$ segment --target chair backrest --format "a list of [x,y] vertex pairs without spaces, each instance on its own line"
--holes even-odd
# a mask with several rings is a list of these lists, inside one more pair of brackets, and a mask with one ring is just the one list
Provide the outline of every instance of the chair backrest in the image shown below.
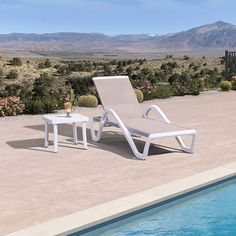
[[142,110],[139,104],[135,93],[131,84],[128,76],[106,76],[102,77],[94,77],[93,80],[103,106],[106,109],[110,108],[114,110],[121,118],[134,118],[141,117],[142,115]]

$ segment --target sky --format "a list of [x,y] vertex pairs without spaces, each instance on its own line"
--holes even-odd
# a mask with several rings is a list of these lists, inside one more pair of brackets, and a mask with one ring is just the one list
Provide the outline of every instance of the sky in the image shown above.
[[220,20],[236,25],[236,0],[0,0],[0,33],[42,33],[65,32],[83,32],[88,33],[92,32],[103,33],[108,35],[129,34],[165,34],[178,32],[206,24],[209,24]]

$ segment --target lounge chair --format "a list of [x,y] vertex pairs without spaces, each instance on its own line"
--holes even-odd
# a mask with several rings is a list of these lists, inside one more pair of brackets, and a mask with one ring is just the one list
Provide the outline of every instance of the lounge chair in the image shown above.
[[[91,127],[92,139],[97,142],[100,141],[103,127],[108,126],[112,126],[119,127],[122,131],[128,142],[135,156],[140,159],[146,159],[147,157],[151,141],[154,140],[165,137],[175,137],[183,152],[193,153],[194,149],[196,131],[192,129],[188,129],[172,124],[158,106],[154,105],[149,105],[143,112],[137,100],[136,96],[129,79],[128,76],[105,76],[103,77],[94,77],[93,80],[100,98],[104,111],[101,117],[94,117],[91,121]],[[145,141],[143,152],[139,152],[132,137],[133,135],[144,137]],[[179,136],[187,136],[185,135],[192,136],[192,140],[191,147],[187,147]],[[160,119],[152,119],[147,116],[151,111],[156,112]],[[98,128],[95,127],[97,122],[99,122]]]

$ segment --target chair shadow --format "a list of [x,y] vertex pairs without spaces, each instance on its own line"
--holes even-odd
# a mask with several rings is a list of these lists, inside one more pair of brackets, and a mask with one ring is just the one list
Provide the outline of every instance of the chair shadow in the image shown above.
[[[118,131],[119,132],[107,131],[103,131],[102,138],[100,142],[91,141],[95,148],[101,149],[112,152],[121,156],[128,159],[138,160],[142,160],[135,157],[127,141],[122,133]],[[167,147],[168,146],[159,145],[155,143],[151,143],[149,151],[148,156],[163,155],[171,153],[179,153],[183,152],[180,149]],[[145,143],[144,141],[138,138],[134,137],[134,141],[137,148],[139,152],[143,152],[144,147]]]
[[[138,160],[134,155],[128,143],[123,134],[119,130],[115,131],[103,131],[102,138],[100,142],[96,142],[92,140],[91,135],[90,129],[87,127],[88,148],[92,147],[101,150],[105,150],[118,155],[124,158]],[[43,148],[44,144],[44,138],[38,138],[36,139],[17,140],[11,141],[7,141],[6,143],[13,148],[18,149],[26,149],[43,152],[54,152],[49,149]],[[69,142],[73,144],[72,131],[72,126],[69,124],[62,124],[58,126],[58,135],[66,137],[65,140],[59,140],[58,147],[64,147],[74,149],[83,149],[78,146],[79,145],[82,144],[82,128],[78,127],[78,143],[75,147],[64,145]],[[181,152],[181,150],[151,143],[148,156],[169,154],[170,153]],[[139,151],[142,152],[145,142],[135,137],[134,141]],[[44,130],[44,124],[38,125],[25,126],[23,127],[35,130],[42,131],[42,137]],[[52,127],[53,126],[49,125],[49,131],[50,137],[52,132]],[[50,139],[49,145],[53,145],[53,143]]]

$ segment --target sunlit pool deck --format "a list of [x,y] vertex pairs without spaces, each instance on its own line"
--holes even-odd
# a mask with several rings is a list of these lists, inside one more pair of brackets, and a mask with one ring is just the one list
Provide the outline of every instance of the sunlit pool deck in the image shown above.
[[[187,154],[180,151],[175,139],[168,138],[162,139],[151,146],[149,158],[145,161],[134,159],[130,148],[122,134],[112,131],[117,129],[107,128],[101,143],[91,141],[90,130],[87,128],[88,140],[88,150],[83,150],[82,144],[74,145],[72,141],[71,127],[67,124],[59,127],[59,140],[58,153],[54,153],[52,144],[47,148],[43,148],[44,140],[44,126],[40,116],[27,116],[0,120],[0,157],[1,161],[0,170],[1,180],[0,185],[0,235],[32,235],[37,236],[36,231],[41,232],[41,235],[55,235],[65,229],[71,223],[71,227],[84,223],[90,225],[84,216],[92,212],[102,212],[102,207],[112,211],[112,209],[118,212],[122,209],[122,201],[127,200],[126,205],[137,207],[130,196],[135,196],[143,201],[145,194],[149,201],[154,201],[158,194],[160,199],[175,194],[173,190],[184,191],[187,185],[190,189],[199,185],[236,174],[236,156],[235,152],[236,140],[236,92],[217,92],[213,91],[197,96],[176,97],[169,99],[144,102],[143,106],[153,103],[159,105],[173,123],[195,129],[197,133],[196,153],[192,154]],[[85,109],[79,110],[82,114],[90,117],[101,114],[101,107],[93,109]],[[48,232],[42,230],[37,225],[50,221],[54,222],[41,225],[47,228]],[[67,226],[63,226],[62,220],[54,220],[58,218],[67,220]],[[33,226],[37,226],[22,232],[12,233]],[[59,231],[52,233],[50,224]],[[78,217],[82,212],[83,220]],[[139,142],[141,148],[143,142]],[[65,218],[69,214],[71,218]],[[103,213],[108,215],[112,212]],[[58,223],[62,228],[58,227]]]

